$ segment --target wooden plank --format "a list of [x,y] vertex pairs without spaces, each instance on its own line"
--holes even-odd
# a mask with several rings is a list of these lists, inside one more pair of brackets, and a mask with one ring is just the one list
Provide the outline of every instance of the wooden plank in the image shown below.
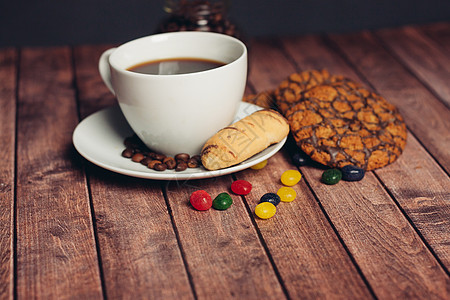
[[[263,220],[255,217],[258,226],[282,278],[290,297],[294,299],[368,299],[372,298],[371,292],[336,235],[304,180],[293,187],[297,194],[297,198],[293,202],[287,203],[280,203],[277,207],[277,214],[269,220]],[[245,179],[253,184],[252,192],[246,198],[248,205],[253,213],[261,197],[268,192],[276,193],[282,185],[280,181],[281,176],[284,171],[297,168],[289,163],[290,159],[286,151],[282,151],[269,159],[267,166],[260,170],[253,170],[249,169],[236,174],[237,179]]]
[[[316,200],[303,180],[293,188],[297,191],[297,199],[290,203],[282,203],[278,205],[276,216],[269,220],[260,220],[256,218],[258,226],[290,295],[293,299],[329,298],[370,298],[371,294],[350,258],[320,208]],[[287,75],[296,71],[280,48],[280,41],[266,40],[255,40],[250,62],[252,66],[250,82],[258,91],[275,88]],[[276,192],[282,185],[280,181],[281,174],[286,170],[295,168],[290,162],[286,148],[284,151],[271,158],[265,168],[259,171],[249,170],[237,174],[237,179],[244,179],[253,183],[253,192],[245,198],[252,211],[263,194],[270,192]],[[336,261],[340,261],[339,268],[334,268]]]
[[398,107],[403,116],[408,127],[446,171],[450,174],[450,133],[450,110],[441,102],[434,97],[417,79],[404,69],[376,40],[370,33],[366,32],[362,34],[331,36],[330,39],[336,44],[346,57],[364,76],[373,86],[376,90],[392,103]]
[[398,29],[382,30],[376,32],[376,34],[394,54],[396,58],[404,64],[409,69],[431,90],[435,93],[440,100],[450,107],[450,85],[448,84],[450,80],[450,56],[430,39],[413,27],[406,27]]
[[[449,208],[447,199],[450,199],[450,182],[447,176],[417,141],[413,135],[409,134],[407,146],[399,161],[388,167],[377,170],[376,172],[390,192],[400,204],[402,208],[421,233],[423,237],[442,261],[446,268],[450,268],[450,246],[447,242],[449,229]],[[355,80],[364,81],[344,61],[341,57],[329,48],[321,38],[311,36],[302,38],[286,40],[284,44],[288,52],[300,66],[306,69],[321,68],[328,68],[333,74],[342,74]],[[430,223],[428,212],[433,212],[433,217]],[[422,200],[411,201],[412,196]],[[411,191],[417,192],[415,197]]]
[[[106,296],[113,299],[131,298],[170,299],[192,299],[193,295],[171,220],[162,191],[160,182],[123,176],[96,167],[85,161],[90,180],[90,185],[100,251]],[[75,48],[75,66],[81,116],[85,117],[89,114],[116,103],[115,99],[103,83],[97,69],[98,60],[102,52],[110,46],[84,46]],[[119,152],[117,157],[121,159]]]
[[2,146],[2,151],[0,151],[0,249],[0,299],[13,299],[14,253],[13,254],[14,216],[14,166],[15,144],[16,90],[16,84],[17,72],[16,68],[17,60],[17,53],[15,49],[1,49],[0,54],[0,142]]
[[101,298],[102,292],[91,215],[85,180],[79,160],[74,155],[71,139],[71,134],[77,122],[76,105],[72,81],[71,54],[69,48],[27,48],[22,51],[20,63],[18,126],[17,141],[17,156],[21,159],[17,160],[17,297],[27,299]]
[[450,54],[450,22],[442,22],[440,23],[435,23],[433,24],[420,26],[419,29],[431,38],[443,48],[447,51],[448,54]]
[[[249,51],[249,84],[253,86],[257,92],[268,91],[277,88],[281,80],[285,79],[290,73],[294,72],[295,67],[291,65],[283,53],[272,49],[278,49],[280,43],[278,39],[269,39],[264,39],[252,40],[252,47]],[[261,63],[263,57],[265,62],[266,63]],[[259,74],[265,74],[265,76],[259,76]],[[253,79],[257,77],[257,82]],[[270,76],[266,75],[270,73]]]
[[331,74],[340,74],[349,78],[360,82],[361,81],[357,72],[352,68],[338,55],[329,49],[323,38],[316,36],[302,36],[304,37],[292,38],[283,40],[283,45],[287,52],[287,54],[296,64],[300,70],[324,69],[328,70]]
[[387,167],[376,170],[376,173],[387,187],[424,238],[442,262],[448,272],[450,269],[450,246],[449,242],[450,224],[450,180],[443,170],[439,168],[420,145],[416,139],[411,136],[402,156],[397,162]]
[[393,202],[372,173],[366,174],[364,180],[359,182],[346,182],[333,186],[326,186],[320,182],[321,170],[305,166],[302,170],[310,183],[339,233],[373,289],[375,294],[378,298],[405,299],[409,298],[428,299],[447,299],[450,294],[450,281],[448,276],[425,246],[420,238],[412,228],[399,209]]
[[[368,173],[362,182],[343,182],[334,186],[328,186],[321,183],[320,178],[323,170],[312,167],[301,167],[302,171],[324,209],[355,261],[358,265],[377,297],[382,298],[420,298],[431,297],[445,299],[448,295],[449,280],[447,275],[426,247],[397,206],[385,191],[373,173]],[[285,75],[271,72],[259,76],[278,77],[280,81],[287,76],[292,68],[289,64],[283,63]],[[258,63],[275,64],[264,59],[266,55],[274,56],[268,52],[270,48],[266,47],[264,51],[264,55],[259,58]],[[296,56],[302,56],[302,48],[295,49]],[[253,83],[259,90],[265,87]]]
[[79,107],[80,115],[82,119],[99,110],[112,105],[116,103],[116,99],[106,86],[100,76],[98,69],[98,62],[101,55],[106,50],[115,46],[116,45],[97,45],[95,46],[78,46],[74,48],[75,67],[78,96],[80,103]]
[[88,170],[91,180],[92,198],[94,203],[95,215],[107,298],[120,299],[126,298],[135,299],[193,299],[193,295],[182,257],[159,182],[138,179],[115,174],[96,167],[90,166]]
[[[169,181],[167,193],[187,264],[198,299],[228,299],[232,298],[253,299],[285,299],[282,287],[259,239],[256,231],[241,198],[230,191],[231,179],[229,175],[217,178],[183,182]],[[194,210],[188,203],[191,192],[202,189],[206,191],[214,198],[221,192],[229,192],[233,199],[233,204],[229,209],[222,211],[212,209],[202,212]]]

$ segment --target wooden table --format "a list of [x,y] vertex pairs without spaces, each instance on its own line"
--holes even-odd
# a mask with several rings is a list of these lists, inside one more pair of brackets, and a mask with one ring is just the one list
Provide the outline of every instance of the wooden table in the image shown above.
[[[308,166],[299,168],[304,178],[294,187],[298,195],[294,202],[280,204],[276,215],[268,220],[257,219],[252,212],[262,194],[279,190],[280,174],[293,168],[285,148],[271,158],[264,169],[256,171],[250,169],[217,178],[191,181],[158,181],[133,178],[107,171],[88,162],[76,152],[72,144],[72,132],[79,122],[90,114],[114,104],[115,100],[101,81],[96,67],[100,54],[111,45],[87,45],[71,47],[0,49],[0,299],[143,299],[372,299],[450,299],[450,291],[450,23],[339,35],[309,36],[253,40],[250,49],[250,71],[247,94],[274,88],[291,73],[302,70],[323,68],[359,81],[379,92],[400,109],[408,126],[408,141],[404,153],[394,164],[367,174],[361,182],[341,182],[331,187],[320,182],[322,170]],[[195,212],[188,204],[188,197],[194,190],[205,189],[212,195],[230,191],[230,184],[237,179],[249,180],[253,185],[253,191],[245,198],[232,194],[234,204],[226,211]]]

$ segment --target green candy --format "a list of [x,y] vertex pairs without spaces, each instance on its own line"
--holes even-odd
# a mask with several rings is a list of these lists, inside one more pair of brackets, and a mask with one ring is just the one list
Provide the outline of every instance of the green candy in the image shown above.
[[214,208],[218,210],[225,210],[229,208],[232,205],[233,201],[231,197],[228,193],[224,192],[216,196],[212,204],[213,208]]
[[333,185],[337,183],[341,180],[342,176],[342,172],[340,170],[336,169],[329,169],[325,171],[324,171],[322,175],[322,182],[329,185]]

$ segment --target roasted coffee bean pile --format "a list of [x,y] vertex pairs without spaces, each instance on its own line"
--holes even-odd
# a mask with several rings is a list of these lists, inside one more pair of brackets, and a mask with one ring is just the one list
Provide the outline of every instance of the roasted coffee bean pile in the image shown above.
[[227,19],[226,12],[227,9],[225,1],[215,1],[198,0],[194,1],[180,1],[165,9],[171,14],[159,26],[157,32],[195,31],[204,31],[221,33],[240,38],[240,34],[235,25]]
[[133,162],[140,163],[151,169],[158,171],[172,170],[179,171],[183,171],[189,168],[196,168],[201,166],[201,160],[200,155],[195,155],[191,157],[188,153],[182,153],[178,154],[173,157],[167,156],[163,154],[153,152],[135,135],[125,138],[124,143],[126,148],[122,152],[122,156],[126,158],[130,158]]

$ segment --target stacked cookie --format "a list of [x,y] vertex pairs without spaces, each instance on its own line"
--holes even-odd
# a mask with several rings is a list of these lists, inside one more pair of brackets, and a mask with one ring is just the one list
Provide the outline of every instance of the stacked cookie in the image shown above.
[[[371,170],[385,166],[395,161],[403,151],[406,143],[406,127],[402,117],[395,106],[389,103],[381,96],[367,89],[360,84],[342,76],[332,75],[325,70],[314,70],[292,74],[283,81],[275,91],[265,93],[264,100],[267,105],[276,104],[277,108],[288,120],[292,134],[299,147],[314,160],[330,167],[341,168],[347,165],[355,165],[366,170]],[[263,99],[259,94],[243,99],[250,102]],[[268,94],[272,101],[266,99]]]

